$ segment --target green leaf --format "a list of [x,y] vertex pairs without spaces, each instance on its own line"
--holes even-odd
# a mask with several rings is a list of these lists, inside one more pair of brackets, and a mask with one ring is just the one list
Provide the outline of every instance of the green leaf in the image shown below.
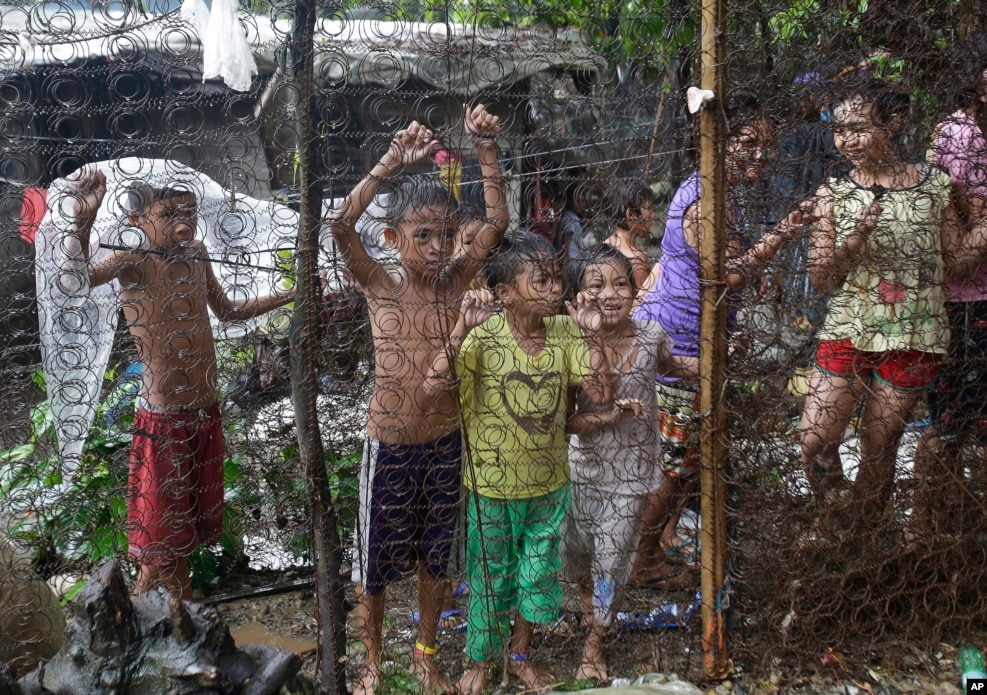
[[224,482],[225,486],[229,487],[242,480],[244,477],[239,464],[239,459],[243,457],[226,457],[223,462],[224,470]]
[[53,433],[53,419],[50,410],[50,405],[46,399],[30,410],[30,419],[32,427],[32,441],[37,441]]
[[122,496],[112,496],[109,501],[111,517],[115,522],[126,522],[127,518],[127,506],[126,499]]
[[0,452],[0,462],[8,464],[28,460],[35,452],[35,445],[31,443],[18,445],[4,451]]
[[65,594],[60,601],[61,606],[69,605],[82,591],[88,583],[88,579],[83,578],[75,582]]
[[209,585],[218,575],[219,562],[217,557],[210,549],[199,546],[188,558],[188,565],[191,572],[192,587],[201,588]]
[[598,686],[596,682],[590,679],[583,679],[569,682],[554,687],[554,690],[561,692],[572,692],[596,688]]
[[117,545],[118,534],[113,527],[103,527],[96,529],[91,535],[90,550],[89,548],[90,560],[95,564],[100,564],[106,560],[112,558],[120,549]]

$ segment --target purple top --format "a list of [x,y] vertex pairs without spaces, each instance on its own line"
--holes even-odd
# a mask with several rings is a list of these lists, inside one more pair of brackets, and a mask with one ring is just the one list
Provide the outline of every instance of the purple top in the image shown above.
[[[987,143],[974,118],[959,110],[939,124],[933,137],[932,153],[935,162],[948,172],[956,189],[960,194],[973,198],[987,198]],[[960,280],[949,280],[946,289],[946,302],[966,302],[987,300],[987,261],[982,261],[972,273]]]
[[[669,334],[672,341],[672,355],[695,357],[699,355],[700,286],[701,266],[698,252],[690,246],[684,235],[683,219],[688,208],[701,197],[701,175],[695,171],[677,190],[669,207],[662,244],[662,253],[658,263],[659,274],[655,285],[642,301],[634,316],[638,320],[654,320]],[[727,330],[732,331],[736,322],[736,307],[730,302]],[[658,375],[657,381],[665,383],[674,383],[681,380]]]
[[[670,204],[662,244],[662,252],[659,262],[659,274],[655,285],[645,297],[634,316],[638,320],[652,320],[658,322],[669,335],[672,341],[672,354],[682,356],[699,356],[699,280],[701,271],[698,253],[690,246],[684,236],[683,221],[686,210],[699,199],[701,190],[700,175],[696,172],[680,185]],[[659,376],[660,381],[666,380]]]

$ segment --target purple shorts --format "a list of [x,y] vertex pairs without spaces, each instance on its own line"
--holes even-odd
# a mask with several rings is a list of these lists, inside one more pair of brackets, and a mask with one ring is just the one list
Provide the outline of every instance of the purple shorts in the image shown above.
[[461,435],[458,431],[432,442],[414,445],[387,444],[370,439],[366,441],[360,476],[360,500],[357,533],[358,558],[354,568],[354,579],[370,595],[380,594],[389,583],[399,581],[403,575],[421,564],[436,577],[446,576],[462,495]]

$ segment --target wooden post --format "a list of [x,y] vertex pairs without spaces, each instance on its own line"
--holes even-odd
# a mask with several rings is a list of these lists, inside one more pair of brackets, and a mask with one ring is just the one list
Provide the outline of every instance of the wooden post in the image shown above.
[[700,450],[701,468],[700,473],[702,536],[701,599],[703,630],[703,674],[705,679],[724,679],[732,670],[732,663],[728,656],[724,607],[722,602],[726,571],[727,544],[725,486],[726,466],[726,415],[724,399],[727,350],[726,221],[725,127],[723,110],[726,100],[725,0],[703,0],[701,16],[701,88],[712,91],[716,97],[700,111],[701,236],[700,243],[701,269],[700,300]]
[[329,487],[325,456],[317,415],[317,319],[321,305],[321,285],[318,273],[319,234],[321,228],[324,174],[317,129],[317,94],[314,84],[314,34],[316,7],[314,0],[296,0],[291,42],[292,80],[297,100],[296,107],[301,201],[296,251],[297,291],[290,334],[292,396],[301,464],[306,476],[315,568],[315,581],[321,635],[316,683],[317,693],[346,694],[344,661],[345,651],[345,621],[343,585],[340,576],[342,553],[337,520]]

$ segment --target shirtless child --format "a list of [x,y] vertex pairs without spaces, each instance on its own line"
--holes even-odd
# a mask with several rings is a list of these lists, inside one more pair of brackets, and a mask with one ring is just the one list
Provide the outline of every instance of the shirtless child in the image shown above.
[[602,243],[613,247],[630,260],[633,270],[633,280],[636,287],[642,287],[648,277],[652,263],[646,253],[638,247],[639,240],[646,238],[651,234],[651,228],[655,221],[654,204],[654,194],[650,188],[641,181],[619,182],[609,190],[607,198],[607,207],[614,221],[613,233]]
[[360,514],[357,536],[359,555],[354,572],[360,600],[358,609],[367,653],[367,667],[356,693],[371,693],[378,684],[385,590],[387,586],[417,566],[420,618],[413,663],[427,693],[455,691],[434,662],[436,632],[441,603],[449,588],[446,573],[461,494],[460,417],[458,397],[452,393],[439,400],[426,395],[423,383],[434,356],[444,348],[457,321],[462,299],[480,264],[507,229],[508,219],[494,139],[499,133],[499,119],[480,105],[466,111],[465,130],[473,139],[483,178],[486,219],[460,255],[452,255],[457,236],[456,201],[448,187],[425,176],[398,181],[392,194],[384,234],[386,242],[398,249],[400,263],[388,267],[367,255],[354,226],[386,181],[407,165],[422,161],[437,144],[429,130],[415,121],[396,135],[388,151],[329,220],[337,248],[367,296],[375,350],[376,380],[369,407],[367,442],[360,478]]
[[66,192],[74,198],[71,227],[66,242],[78,242],[78,247],[65,249],[86,264],[90,286],[98,286],[119,279],[123,311],[143,365],[143,378],[134,425],[128,495],[129,550],[140,566],[135,595],[160,587],[187,601],[192,597],[187,557],[199,546],[220,539],[223,505],[223,434],[217,402],[217,368],[214,340],[207,307],[222,321],[246,320],[291,302],[293,292],[234,301],[229,299],[215,276],[204,244],[197,238],[197,200],[191,191],[134,185],[120,197],[130,223],[142,231],[146,239],[133,250],[118,250],[94,263],[90,263],[90,238],[95,218],[106,194],[106,178],[102,172],[89,170]]

